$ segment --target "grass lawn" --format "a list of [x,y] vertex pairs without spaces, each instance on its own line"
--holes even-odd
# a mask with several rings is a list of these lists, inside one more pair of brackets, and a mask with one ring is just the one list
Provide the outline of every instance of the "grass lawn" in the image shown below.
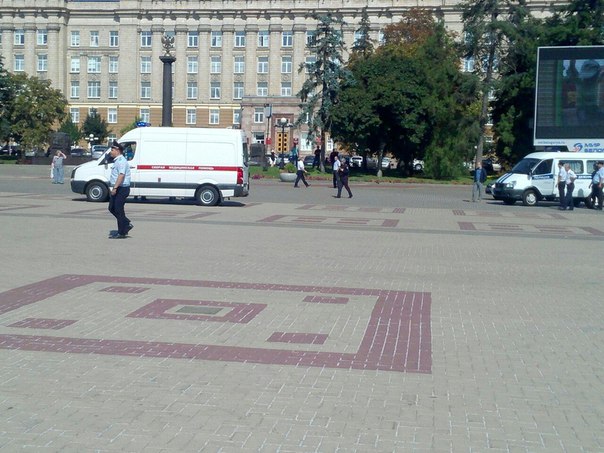
[[[444,184],[455,184],[468,185],[472,184],[472,177],[470,176],[447,180],[437,180],[419,175],[408,177],[400,176],[396,170],[389,169],[383,170],[383,178],[378,178],[375,173],[375,170],[369,173],[365,173],[361,170],[356,168],[351,170],[349,179],[353,182],[380,183]],[[275,167],[268,167],[265,172],[260,166],[250,166],[250,175],[251,179],[279,179],[279,168]],[[332,171],[328,168],[326,173],[322,173],[315,169],[311,170],[307,169],[308,173],[307,180],[319,180],[332,181]],[[487,183],[497,177],[495,176],[488,179]]]

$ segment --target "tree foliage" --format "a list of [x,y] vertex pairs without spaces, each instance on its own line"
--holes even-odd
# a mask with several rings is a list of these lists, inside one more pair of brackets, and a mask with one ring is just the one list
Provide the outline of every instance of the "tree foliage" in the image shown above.
[[58,130],[60,132],[66,133],[69,137],[70,143],[71,144],[77,143],[82,137],[82,132],[78,126],[73,122],[70,114],[68,114],[61,124]]
[[91,134],[98,139],[97,143],[103,143],[106,141],[108,134],[108,123],[95,111],[93,111],[88,113],[82,126],[82,131],[85,138]]
[[355,81],[343,84],[339,102],[333,111],[333,126],[334,136],[351,147],[361,151],[368,149],[378,153],[378,161],[387,150],[405,164],[400,168],[406,172],[414,158],[427,158],[427,168],[431,175],[444,178],[454,176],[458,171],[472,131],[473,119],[468,115],[476,98],[475,93],[476,87],[475,78],[470,75],[460,73],[456,49],[442,22],[438,22],[424,10],[415,9],[409,12],[401,23],[388,27],[385,32],[385,44],[370,55],[352,60],[349,65]]
[[[13,139],[26,148],[40,146],[47,142],[50,133],[55,125],[65,117],[67,101],[60,91],[51,87],[50,81],[40,79],[23,74],[11,75],[11,88],[13,95],[11,103],[7,106],[9,113],[10,125],[9,132]],[[5,135],[4,140],[9,139]]]
[[341,28],[345,22],[328,14],[312,16],[318,21],[316,34],[313,41],[307,47],[316,58],[314,62],[305,62],[300,65],[299,72],[307,72],[307,78],[297,96],[301,99],[301,112],[296,124],[307,124],[310,138],[320,132],[321,137],[321,171],[324,171],[325,150],[327,133],[330,133],[332,125],[331,110],[338,100],[341,82],[350,78],[348,70],[344,67],[343,56],[344,46]]

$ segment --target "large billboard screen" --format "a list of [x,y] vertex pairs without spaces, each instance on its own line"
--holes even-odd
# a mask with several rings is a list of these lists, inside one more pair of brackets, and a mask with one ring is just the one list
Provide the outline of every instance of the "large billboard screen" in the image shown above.
[[534,146],[567,145],[571,151],[604,151],[604,46],[585,46],[581,47],[543,47],[538,49],[534,134]]

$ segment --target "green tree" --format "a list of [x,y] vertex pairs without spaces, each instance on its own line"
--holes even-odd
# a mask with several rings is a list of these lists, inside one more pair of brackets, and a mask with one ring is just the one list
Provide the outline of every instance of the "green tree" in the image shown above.
[[59,132],[63,132],[68,135],[70,140],[70,144],[77,143],[82,137],[82,132],[78,126],[73,122],[70,114],[68,114],[61,124],[58,130]]
[[93,109],[86,117],[82,127],[83,136],[86,137],[90,136],[91,134],[98,139],[97,143],[103,143],[106,141],[108,134],[108,125],[104,119],[95,111]]
[[10,106],[13,104],[14,92],[11,79],[8,73],[4,68],[2,60],[2,56],[0,56],[0,138],[4,143],[10,136],[11,115]]
[[50,81],[27,76],[26,74],[11,75],[14,94],[12,104],[8,106],[10,122],[10,135],[24,147],[37,147],[46,143],[54,125],[65,117],[67,102],[62,93],[58,90],[51,87]]
[[301,99],[301,112],[296,124],[307,124],[310,138],[319,133],[321,138],[321,171],[325,171],[324,165],[327,134],[331,132],[331,109],[337,103],[342,81],[351,78],[348,70],[344,67],[342,54],[344,47],[341,28],[344,22],[329,15],[316,15],[312,17],[318,21],[317,31],[313,40],[307,47],[316,57],[314,62],[302,63],[299,68],[299,72],[307,71],[307,78],[297,96]]
[[497,69],[497,64],[505,45],[505,34],[503,30],[506,26],[507,17],[505,13],[509,10],[510,4],[508,0],[466,0],[462,5],[463,36],[462,51],[464,57],[473,60],[474,66],[474,73],[480,76],[481,84],[481,105],[478,120],[482,132],[478,135],[475,158],[477,162],[482,160],[484,144],[484,133],[489,113],[489,97],[492,93],[494,82],[494,76]]
[[364,8],[359,26],[357,30],[358,39],[356,39],[351,49],[351,54],[349,60],[349,64],[354,62],[355,59],[366,58],[374,52],[374,43],[370,36],[370,26],[371,26],[368,13],[366,8]]

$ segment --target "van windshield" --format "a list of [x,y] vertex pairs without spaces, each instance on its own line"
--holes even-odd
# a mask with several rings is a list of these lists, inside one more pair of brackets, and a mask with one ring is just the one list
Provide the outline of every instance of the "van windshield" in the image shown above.
[[248,166],[249,156],[248,150],[248,146],[246,142],[244,142],[242,143],[243,149],[243,162],[245,166]]
[[532,170],[540,161],[539,159],[531,158],[524,158],[514,166],[511,173],[529,174]]

